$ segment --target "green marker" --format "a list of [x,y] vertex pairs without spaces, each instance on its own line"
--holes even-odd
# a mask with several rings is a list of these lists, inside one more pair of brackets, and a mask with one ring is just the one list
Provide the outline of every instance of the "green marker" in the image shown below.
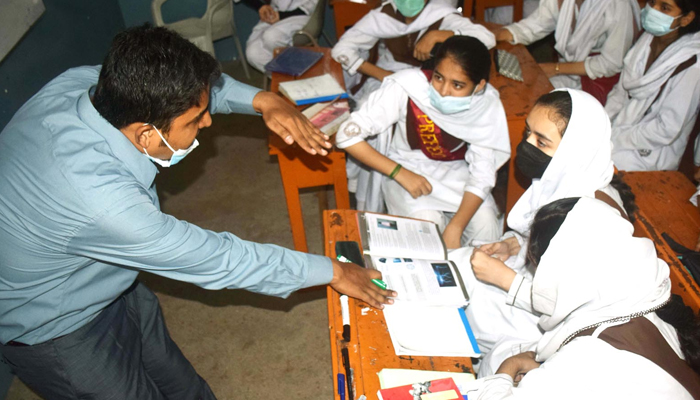
[[383,280],[377,279],[372,279],[371,281],[380,288],[384,290],[388,289],[387,288],[387,285]]
[[344,263],[350,263],[353,262],[342,255],[337,255],[337,260]]

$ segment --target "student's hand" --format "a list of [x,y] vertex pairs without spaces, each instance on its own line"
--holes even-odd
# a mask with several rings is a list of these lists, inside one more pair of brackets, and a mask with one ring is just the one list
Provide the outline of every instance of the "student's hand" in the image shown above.
[[328,141],[329,137],[316,128],[312,123],[295,108],[282,98],[274,93],[268,92],[260,92],[253,98],[253,106],[256,111],[261,113],[264,121],[268,128],[283,139],[286,143],[290,145],[296,142],[302,149],[311,154],[320,154],[324,156],[328,154],[327,150],[332,146]]
[[547,77],[550,78],[554,76],[558,75],[558,72],[556,70],[556,63],[541,63],[539,64],[538,64]]
[[453,222],[455,221],[453,220],[447,224],[442,234],[443,239],[447,248],[450,249],[457,249],[461,247],[461,239],[464,228]]
[[414,199],[424,195],[429,195],[432,191],[432,187],[428,180],[424,176],[416,174],[409,170],[402,167],[396,176],[395,179],[403,188],[407,190]]
[[435,44],[443,42],[455,34],[451,31],[433,30],[434,31],[429,31],[423,35],[419,41],[415,44],[413,55],[418,61],[427,61],[431,56],[431,52]]
[[261,21],[265,22],[269,24],[273,24],[279,20],[279,16],[278,12],[269,5],[263,5],[259,10],[259,14]]
[[518,254],[521,248],[520,244],[516,238],[511,236],[506,239],[502,241],[497,242],[483,245],[478,247],[479,249],[488,255],[496,258],[500,260],[505,262],[509,258]]
[[497,41],[499,42],[503,41],[511,43],[514,39],[513,35],[512,34],[509,30],[503,28],[498,30],[494,33]]
[[397,292],[390,290],[384,290],[380,288],[371,281],[373,279],[382,279],[382,274],[378,271],[361,267],[353,263],[342,263],[336,260],[332,260],[334,273],[330,286],[338,292],[363,301],[371,306],[379,309],[383,309],[385,304],[393,304],[394,300],[392,298],[397,297]]
[[515,383],[519,383],[524,375],[530,371],[539,368],[541,364],[536,361],[534,352],[531,351],[518,354],[507,359],[503,362],[495,374],[506,374],[512,377]]
[[488,255],[483,251],[478,248],[475,248],[470,259],[471,264],[476,278],[481,281],[498,287],[505,291],[509,291],[512,283],[516,275],[515,271],[507,266],[499,259]]

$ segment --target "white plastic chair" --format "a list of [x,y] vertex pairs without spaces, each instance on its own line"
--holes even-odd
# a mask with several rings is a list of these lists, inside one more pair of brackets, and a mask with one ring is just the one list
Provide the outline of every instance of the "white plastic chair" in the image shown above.
[[163,26],[173,30],[189,40],[202,50],[207,52],[215,57],[213,41],[226,37],[233,36],[238,54],[242,63],[246,77],[250,80],[251,77],[248,65],[235,27],[233,5],[231,0],[207,0],[207,8],[205,14],[200,18],[190,18],[166,24],[163,19],[161,9],[162,5],[168,0],[151,0],[151,7],[152,15],[156,26]]

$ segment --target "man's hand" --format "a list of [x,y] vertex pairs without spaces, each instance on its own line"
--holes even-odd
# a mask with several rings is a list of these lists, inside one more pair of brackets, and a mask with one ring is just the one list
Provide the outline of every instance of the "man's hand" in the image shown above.
[[270,92],[260,92],[253,98],[253,106],[256,111],[261,113],[264,121],[268,128],[283,139],[289,146],[295,142],[303,149],[310,154],[315,154],[328,155],[327,149],[332,146],[328,141],[329,137],[321,132],[304,116],[299,111],[278,95]]
[[426,32],[415,45],[413,55],[417,60],[422,61],[428,60],[431,56],[431,52],[435,44],[443,42],[455,34],[451,31],[441,30],[435,30]]
[[413,198],[417,198],[421,196],[430,194],[432,191],[432,187],[428,180],[424,176],[416,174],[404,168],[402,168],[396,176],[395,179],[401,186],[409,192]]
[[538,64],[547,77],[550,78],[554,76],[558,75],[558,72],[556,70],[556,63],[541,63],[539,64]]
[[480,281],[494,285],[505,291],[509,291],[516,274],[514,270],[505,265],[501,260],[488,255],[483,251],[476,247],[472,253],[470,260],[475,276]]
[[393,304],[393,297],[397,297],[397,292],[389,290],[383,290],[374,284],[371,279],[382,279],[380,271],[363,268],[353,263],[342,263],[336,260],[332,260],[334,273],[330,286],[338,292],[363,301],[371,306],[379,309],[383,309],[385,304]]
[[265,22],[269,24],[273,24],[279,21],[279,13],[273,8],[269,5],[263,5],[259,10],[259,14],[261,21]]
[[504,262],[509,258],[518,254],[520,250],[521,246],[516,238],[511,236],[506,239],[502,241],[483,245],[478,247],[482,251],[488,255],[499,259]]
[[504,41],[508,42],[512,42],[514,38],[512,34],[509,30],[505,29],[500,29],[495,32],[495,34],[496,40],[499,42]]
[[503,362],[495,374],[506,374],[512,377],[515,383],[519,383],[524,375],[532,370],[540,367],[540,363],[535,360],[535,353],[531,351],[518,354],[507,359]]
[[464,228],[452,222],[455,220],[451,220],[447,225],[444,230],[442,234],[443,239],[447,248],[450,249],[457,249],[461,247],[461,239]]

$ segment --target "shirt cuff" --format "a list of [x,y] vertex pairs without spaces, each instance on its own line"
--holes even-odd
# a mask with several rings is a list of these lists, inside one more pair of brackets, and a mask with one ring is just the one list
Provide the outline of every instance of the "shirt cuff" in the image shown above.
[[304,288],[329,284],[333,278],[333,266],[331,261],[328,257],[317,255],[307,254],[307,258],[308,272],[306,281],[301,288]]
[[516,30],[512,25],[504,28],[510,32],[513,38],[513,40],[509,42],[511,45],[515,45],[518,44],[518,33],[517,35]]
[[477,187],[469,185],[468,185],[464,187],[464,192],[468,192],[472,193],[477,196],[483,200],[485,200],[488,195],[485,191]]
[[352,75],[356,74],[359,67],[366,61],[361,57],[357,57],[357,59],[345,70],[351,75]]
[[506,304],[512,306],[514,305],[517,297],[518,292],[522,285],[524,278],[521,274],[516,274],[516,275],[511,285],[507,295]]

